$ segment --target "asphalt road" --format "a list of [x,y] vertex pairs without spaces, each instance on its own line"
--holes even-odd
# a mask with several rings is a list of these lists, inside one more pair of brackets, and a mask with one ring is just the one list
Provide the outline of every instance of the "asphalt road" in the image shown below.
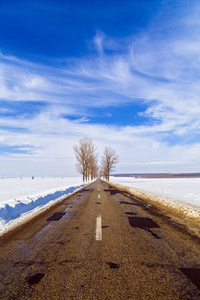
[[155,208],[130,196],[113,189],[102,181],[98,180],[76,194],[71,196],[52,209],[16,231],[0,239],[0,299],[116,299],[200,299],[200,240],[194,236],[190,235],[184,228],[173,223]]

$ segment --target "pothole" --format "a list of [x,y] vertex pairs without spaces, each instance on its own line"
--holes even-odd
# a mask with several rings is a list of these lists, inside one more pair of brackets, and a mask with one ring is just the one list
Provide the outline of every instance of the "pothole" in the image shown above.
[[152,219],[143,217],[128,217],[130,225],[133,227],[142,228],[142,229],[145,228],[160,228],[158,224],[153,221]]
[[153,221],[153,220],[149,218],[139,217],[128,217],[130,225],[133,227],[138,228],[145,230],[150,233],[153,237],[157,239],[162,239],[158,235],[150,230],[152,228],[160,228],[158,224]]
[[112,262],[106,262],[109,266],[111,269],[119,269],[120,267],[120,265]]
[[57,212],[55,213],[50,217],[46,220],[48,221],[57,221],[61,219],[65,214],[64,212]]
[[16,262],[15,262],[13,266],[15,267],[19,267],[30,266],[34,264],[36,262],[32,261],[28,261],[26,262],[20,261]]
[[38,273],[34,275],[29,277],[28,279],[27,277],[27,280],[30,285],[37,284],[39,283],[44,276],[46,274],[42,273]]
[[118,190],[114,189],[112,190],[108,189],[104,189],[104,191],[109,192],[110,192],[110,195],[115,195],[117,193],[122,193]]
[[190,268],[180,268],[180,269],[187,278],[191,280],[194,285],[198,288],[199,291],[200,289],[200,269]]
[[129,202],[123,201],[119,201],[120,205],[121,204],[134,205],[134,204]]
[[131,202],[123,201],[119,201],[120,204],[126,204],[128,205],[141,206],[139,207],[143,206],[143,205]]

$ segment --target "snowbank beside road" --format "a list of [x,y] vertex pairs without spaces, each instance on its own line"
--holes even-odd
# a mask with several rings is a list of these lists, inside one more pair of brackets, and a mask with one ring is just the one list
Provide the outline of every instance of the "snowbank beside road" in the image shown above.
[[33,179],[29,178],[24,178],[21,180],[16,178],[12,179],[5,179],[0,181],[0,235],[7,231],[14,226],[40,211],[50,205],[61,199],[67,195],[86,185],[87,184],[82,184],[82,178],[78,177],[73,178],[37,178]]
[[[119,189],[132,195],[148,203],[157,207],[166,213],[176,222],[183,225],[193,231],[196,235],[200,236],[200,205],[197,201],[200,197],[200,179],[197,178],[190,180],[190,178],[186,179],[182,179],[175,181],[178,179],[162,179],[162,188],[163,194],[158,194],[154,192],[160,190],[159,182],[160,184],[161,179],[150,179],[151,185],[147,185],[148,179],[120,178],[112,177],[111,179],[112,185]],[[184,197],[182,202],[174,198],[170,198],[165,195],[175,195],[178,181],[179,182],[178,189],[180,198],[180,191],[187,196],[187,204]],[[186,181],[192,183],[192,181],[195,181],[194,191],[197,196],[196,199],[192,198],[189,202],[191,192],[187,190],[187,186]],[[168,191],[166,188],[166,181],[168,186]],[[198,203],[198,205],[193,205],[193,203]],[[171,180],[171,187],[169,188],[170,184],[169,184]],[[181,185],[182,181],[182,189],[180,189]],[[139,184],[140,188],[138,188]]]
[[200,206],[200,178],[144,178],[122,177],[110,177],[110,182],[121,184],[126,186],[131,187],[150,192],[155,194],[173,199],[196,206]]

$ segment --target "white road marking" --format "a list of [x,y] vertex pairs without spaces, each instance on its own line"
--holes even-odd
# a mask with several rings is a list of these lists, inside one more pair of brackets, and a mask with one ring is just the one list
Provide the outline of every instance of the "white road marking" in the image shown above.
[[100,199],[100,195],[98,195],[98,199]]
[[96,240],[102,240],[102,231],[101,220],[101,216],[98,216],[96,220]]

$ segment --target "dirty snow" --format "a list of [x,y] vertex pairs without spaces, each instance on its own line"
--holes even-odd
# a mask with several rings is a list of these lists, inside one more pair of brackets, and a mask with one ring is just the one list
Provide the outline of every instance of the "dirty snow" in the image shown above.
[[0,180],[0,234],[1,234],[7,231],[31,216],[46,208],[49,205],[53,204],[57,200],[61,199],[66,195],[73,192],[78,189],[86,185],[82,183],[82,178],[78,177],[73,178],[33,178],[35,179],[27,178],[11,178]]

